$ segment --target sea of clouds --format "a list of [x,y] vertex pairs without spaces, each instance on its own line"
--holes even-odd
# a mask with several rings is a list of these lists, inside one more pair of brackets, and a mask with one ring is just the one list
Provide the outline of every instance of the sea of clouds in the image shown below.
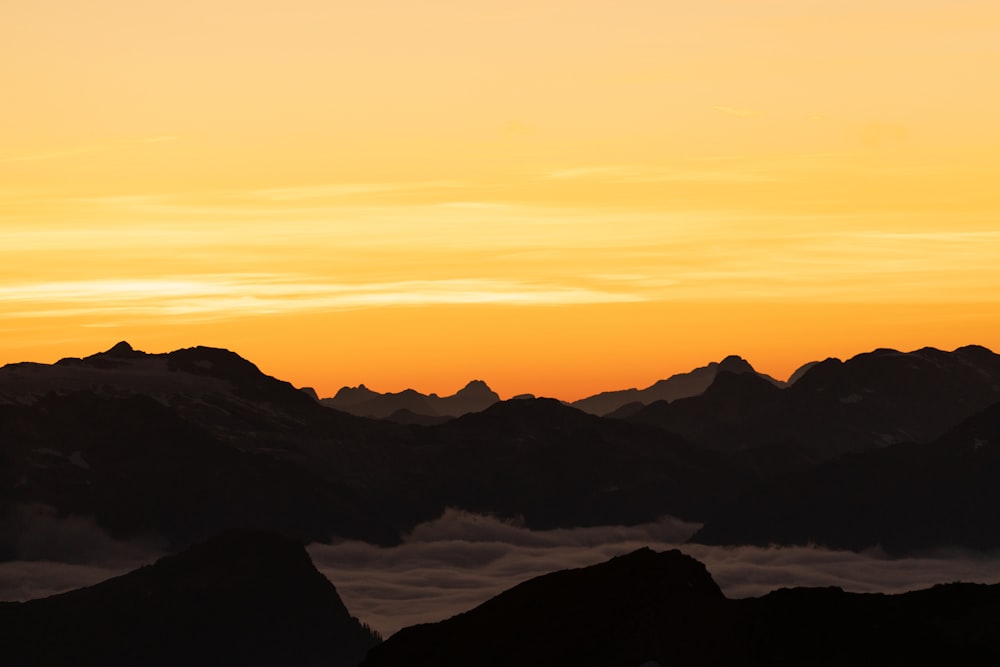
[[954,581],[1000,583],[1000,554],[985,554],[955,550],[899,559],[890,558],[879,550],[858,553],[811,547],[717,547],[684,543],[699,526],[667,517],[655,523],[628,527],[616,526],[533,531],[512,522],[450,510],[437,520],[417,527],[399,547],[383,548],[355,541],[308,547],[317,568],[333,581],[350,612],[388,636],[407,625],[441,620],[467,610],[526,579],[562,569],[589,566],[646,546],[658,551],[676,548],[704,563],[727,597],[752,597],[787,586],[838,586],[848,591],[896,593]]
[[[318,569],[332,581],[351,613],[387,636],[408,625],[438,621],[464,611],[527,579],[562,569],[589,566],[646,546],[658,551],[677,548],[703,562],[728,597],[754,597],[784,586],[837,586],[853,592],[901,592],[953,581],[1000,583],[1000,555],[954,550],[896,559],[876,550],[858,553],[811,547],[716,547],[684,543],[699,526],[668,517],[650,524],[532,531],[515,522],[449,509],[440,519],[417,526],[398,547],[385,548],[355,541],[308,545],[308,550]],[[30,516],[31,531],[20,533],[17,560],[0,563],[0,600],[27,600],[97,583],[155,561],[163,548],[150,541],[125,544],[108,538],[96,525],[82,518],[60,519],[41,511]]]

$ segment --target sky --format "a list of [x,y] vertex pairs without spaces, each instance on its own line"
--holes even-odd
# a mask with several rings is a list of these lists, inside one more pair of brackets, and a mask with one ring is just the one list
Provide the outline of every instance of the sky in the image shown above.
[[505,398],[524,391],[572,400],[604,390],[640,386],[736,353],[776,378],[815,358],[846,357],[876,348],[1000,346],[1000,6],[992,0],[700,0],[537,0],[332,2],[317,0],[35,0],[0,7],[0,363],[88,355],[125,340],[150,353],[203,344],[232,349],[275,376],[329,395],[345,385],[452,393],[472,378],[484,379]]

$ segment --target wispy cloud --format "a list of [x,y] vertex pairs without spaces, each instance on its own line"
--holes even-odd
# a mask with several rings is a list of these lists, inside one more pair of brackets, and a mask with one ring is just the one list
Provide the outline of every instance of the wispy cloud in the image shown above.
[[553,284],[481,279],[421,280],[354,284],[317,281],[306,276],[269,274],[229,274],[181,277],[170,279],[82,280],[0,286],[0,306],[8,317],[50,317],[92,315],[139,316],[185,316],[197,319],[223,319],[247,315],[380,307],[459,304],[543,305],[625,302],[643,300],[640,296],[629,293]]

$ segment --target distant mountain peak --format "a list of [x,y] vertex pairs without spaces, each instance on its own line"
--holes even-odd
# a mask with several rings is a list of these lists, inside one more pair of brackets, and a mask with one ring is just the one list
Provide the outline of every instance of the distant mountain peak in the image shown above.
[[135,350],[127,341],[120,341],[106,351],[95,354],[90,359],[98,358],[129,359],[147,356],[144,352]]
[[486,382],[477,379],[470,381],[460,390],[455,394],[458,395],[475,394],[492,393],[492,391]]
[[357,415],[382,419],[390,418],[401,410],[408,411],[412,417],[406,416],[409,421],[414,417],[437,417],[446,416],[455,417],[471,412],[478,412],[499,401],[499,397],[483,380],[472,380],[452,396],[440,396],[435,393],[423,394],[413,389],[408,389],[395,393],[381,393],[370,390],[362,384],[355,388],[347,387],[341,388],[334,397],[321,399],[321,404]]
[[645,389],[633,389],[605,392],[576,401],[572,404],[577,408],[595,415],[608,415],[631,403],[649,404],[658,401],[672,401],[698,395],[706,391],[719,373],[724,372],[739,374],[756,374],[767,380],[776,386],[782,386],[782,383],[763,374],[758,374],[749,362],[737,355],[729,355],[720,362],[711,362],[690,372],[675,374],[668,378],[659,380]]
[[754,369],[750,363],[738,355],[729,355],[722,360],[718,365],[720,369],[732,372],[754,372]]

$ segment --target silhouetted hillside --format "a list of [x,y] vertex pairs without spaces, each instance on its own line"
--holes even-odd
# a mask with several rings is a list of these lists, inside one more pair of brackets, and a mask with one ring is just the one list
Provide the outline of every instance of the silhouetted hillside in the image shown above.
[[417,433],[421,456],[411,466],[411,482],[451,500],[447,504],[468,510],[523,518],[531,528],[549,528],[573,525],[632,524],[653,520],[665,514],[694,521],[741,488],[749,475],[757,474],[734,463],[729,457],[690,444],[679,438],[655,429],[592,416],[552,399],[519,399],[498,403],[479,413],[473,413]]
[[301,545],[269,533],[237,532],[220,536],[178,555],[162,558],[156,563],[97,585],[48,598],[21,603],[0,603],[0,623],[5,638],[0,648],[0,663],[7,665],[294,665],[355,666],[379,639],[348,612],[333,585],[315,569]]
[[649,404],[658,401],[670,401],[701,394],[710,386],[720,372],[726,372],[738,374],[748,373],[762,378],[776,386],[785,386],[782,382],[763,374],[758,374],[748,362],[740,357],[731,354],[720,362],[712,362],[705,366],[661,380],[644,389],[631,389],[605,392],[576,401],[572,405],[580,410],[597,415],[607,415],[631,403]]
[[442,622],[405,628],[370,651],[364,667],[411,666],[589,665],[605,667],[651,665],[897,665],[920,664],[987,665],[1000,659],[1000,636],[994,631],[1000,621],[1000,585],[954,584],[897,596],[849,594],[837,589],[784,589],[759,598],[727,600],[701,564],[677,551],[658,553],[645,549],[587,568],[558,572],[533,579],[505,592],[470,611]]
[[814,544],[856,550],[879,546],[895,554],[939,547],[958,546],[986,550],[1000,548],[1000,438],[1000,403],[968,420],[933,443],[903,443],[863,453],[848,455],[812,468],[773,478],[755,487],[710,518],[692,540],[709,544]]

